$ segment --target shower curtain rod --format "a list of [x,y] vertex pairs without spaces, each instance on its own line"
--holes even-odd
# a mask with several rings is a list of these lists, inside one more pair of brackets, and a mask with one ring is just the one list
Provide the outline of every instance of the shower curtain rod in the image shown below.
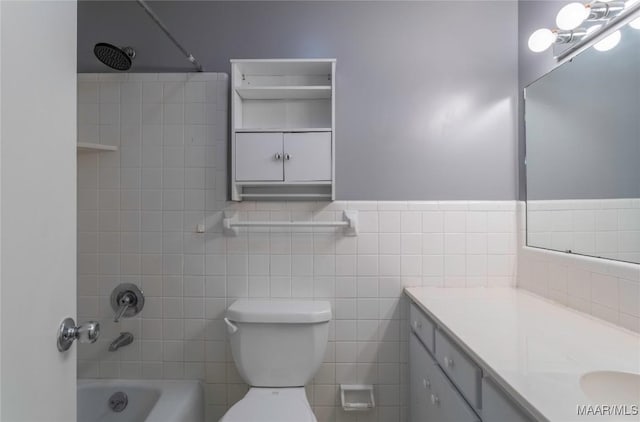
[[148,6],[144,0],[137,0],[137,2],[160,28],[167,36],[186,57],[196,68],[198,72],[203,72],[204,70],[202,65],[196,60],[194,56],[187,51],[173,36],[168,29],[152,9]]

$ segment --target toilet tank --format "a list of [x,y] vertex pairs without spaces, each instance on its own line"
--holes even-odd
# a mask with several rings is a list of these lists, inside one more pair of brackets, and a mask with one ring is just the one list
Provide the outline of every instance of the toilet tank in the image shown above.
[[312,379],[323,360],[327,344],[331,314],[330,303],[325,301],[276,301],[238,300],[228,308],[226,317],[232,354],[237,368],[241,376],[252,387],[300,387],[305,385]]

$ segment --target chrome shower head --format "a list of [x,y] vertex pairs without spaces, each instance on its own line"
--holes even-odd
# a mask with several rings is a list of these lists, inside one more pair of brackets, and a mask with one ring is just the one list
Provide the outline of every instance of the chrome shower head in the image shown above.
[[120,48],[108,43],[97,43],[94,47],[94,54],[102,63],[113,69],[121,71],[125,71],[130,69],[132,62],[136,55],[135,50],[131,47],[126,47]]

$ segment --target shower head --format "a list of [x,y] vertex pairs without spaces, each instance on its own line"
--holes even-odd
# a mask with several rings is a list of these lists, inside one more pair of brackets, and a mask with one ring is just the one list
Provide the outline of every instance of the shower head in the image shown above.
[[132,64],[132,60],[134,59],[136,54],[133,48],[127,47],[120,48],[108,43],[97,43],[94,47],[94,54],[102,63],[113,69],[121,71],[129,70]]

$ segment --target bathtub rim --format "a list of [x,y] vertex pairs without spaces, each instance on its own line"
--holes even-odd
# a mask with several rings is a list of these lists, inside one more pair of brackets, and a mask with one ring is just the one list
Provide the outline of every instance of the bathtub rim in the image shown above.
[[204,397],[204,386],[202,380],[171,380],[125,379],[116,378],[104,379],[90,379],[77,379],[77,391],[87,387],[124,388],[130,387],[143,388],[150,388],[155,390],[159,390],[160,394],[157,401],[146,418],[145,422],[166,421],[169,414],[172,415],[192,414],[195,407],[199,407],[196,412],[204,417],[205,406]]

